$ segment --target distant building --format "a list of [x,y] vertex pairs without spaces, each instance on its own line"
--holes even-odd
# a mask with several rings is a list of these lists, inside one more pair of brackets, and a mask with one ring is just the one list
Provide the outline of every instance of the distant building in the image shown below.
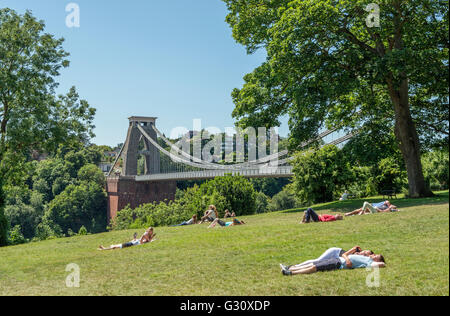
[[[118,154],[118,150],[117,152],[115,151],[110,151],[108,152],[104,152],[104,154],[106,157],[110,157],[115,158]],[[120,149],[119,150],[120,152]]]
[[105,173],[109,173],[109,171],[110,171],[112,167],[112,163],[103,162],[99,164],[99,168]]

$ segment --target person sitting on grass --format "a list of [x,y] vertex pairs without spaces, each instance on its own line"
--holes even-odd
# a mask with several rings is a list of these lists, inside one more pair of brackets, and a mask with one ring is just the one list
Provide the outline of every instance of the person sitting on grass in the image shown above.
[[[341,248],[330,248],[322,254],[319,258],[311,260],[306,261],[297,265],[291,266],[285,266],[281,264],[279,265],[283,268],[291,269],[290,268],[296,269],[320,262],[320,261],[332,259],[338,259],[344,255],[347,252]],[[356,251],[355,252],[354,254],[369,257],[369,256],[375,254],[371,251],[369,250],[363,250],[358,245],[351,249]]]
[[139,245],[142,245],[154,241],[154,237],[156,236],[152,227],[148,228],[150,229],[147,229],[140,239],[137,239],[137,235],[135,232],[134,239],[131,241],[123,244],[113,245],[112,245],[108,248],[106,248],[101,245],[99,246],[99,250],[111,250],[122,249]]
[[397,212],[399,211],[397,207],[396,206],[391,204],[390,201],[383,201],[385,202],[376,203],[372,204],[368,202],[364,202],[364,203],[363,207],[352,212],[345,214],[345,216],[362,215],[367,214],[384,213],[393,212]]
[[232,218],[236,217],[236,215],[234,211],[232,212],[231,212],[227,209],[225,212],[224,218]]
[[219,217],[218,214],[217,209],[214,205],[210,205],[208,210],[206,211],[204,216],[202,217],[200,223],[198,224],[202,224],[206,222],[212,222]]
[[344,219],[342,215],[341,214],[331,215],[326,214],[322,215],[318,215],[312,208],[307,209],[305,212],[301,223],[304,224],[312,222],[330,222],[335,221],[342,220]]
[[239,220],[235,218],[232,222],[224,222],[218,218],[214,220],[208,228],[214,228],[218,224],[223,227],[235,226],[247,224],[243,221],[239,221]]
[[282,274],[286,276],[290,276],[300,274],[310,274],[318,272],[333,271],[343,269],[355,269],[373,267],[383,268],[386,267],[385,260],[382,255],[375,255],[365,256],[356,254],[357,249],[353,248],[353,249],[343,254],[338,258],[327,259],[308,264],[308,265],[297,267],[282,267]]
[[177,225],[173,225],[172,227],[183,226],[193,225],[198,223],[197,216],[195,213],[190,220],[182,222],[182,223]]
[[345,191],[342,195],[340,199],[338,200],[343,201],[349,200],[348,199],[348,198],[350,194],[349,195],[348,191]]

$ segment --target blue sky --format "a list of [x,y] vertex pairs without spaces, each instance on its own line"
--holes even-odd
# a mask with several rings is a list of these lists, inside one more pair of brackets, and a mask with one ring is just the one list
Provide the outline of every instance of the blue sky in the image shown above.
[[[81,96],[97,109],[94,143],[115,145],[124,141],[128,124],[127,119],[131,115],[159,117],[157,127],[168,135],[173,127],[182,126],[191,129],[193,119],[202,119],[203,127],[216,126],[222,130],[235,124],[230,114],[234,107],[230,95],[233,88],[242,86],[243,76],[262,63],[265,57],[262,51],[252,55],[247,55],[244,47],[236,43],[232,37],[230,28],[225,21],[227,12],[225,4],[220,0],[173,0],[169,1],[143,0],[120,1],[112,0],[77,0],[73,1],[59,0],[0,0],[0,7],[8,7],[22,13],[28,8],[36,17],[45,21],[46,31],[66,40],[64,47],[70,54],[71,67],[63,71],[59,80],[60,84],[59,93],[65,93],[72,85],[76,86]],[[64,8],[72,1],[80,6],[80,28],[67,28],[65,22],[67,14]],[[287,135],[287,126],[280,128],[281,135]]]

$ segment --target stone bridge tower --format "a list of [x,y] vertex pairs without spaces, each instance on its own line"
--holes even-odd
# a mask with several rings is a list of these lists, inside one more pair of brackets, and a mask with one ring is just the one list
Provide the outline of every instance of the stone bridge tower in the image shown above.
[[129,127],[127,135],[127,139],[124,146],[123,173],[124,176],[137,176],[138,161],[138,157],[141,152],[139,150],[139,145],[142,139],[144,143],[144,149],[143,153],[145,157],[145,169],[144,173],[147,175],[160,173],[160,151],[154,146],[142,135],[137,126],[140,125],[148,134],[153,140],[157,141],[157,135],[151,126],[154,126],[157,118],[153,117],[138,117],[134,116],[129,118]]
[[[174,200],[177,185],[175,181],[136,181],[136,177],[138,172],[138,159],[140,154],[145,155],[145,168],[144,173],[147,175],[160,173],[160,151],[144,137],[138,127],[139,125],[149,135],[151,139],[157,141],[157,135],[152,127],[155,123],[157,118],[153,117],[142,117],[134,116],[129,118],[129,126],[127,136],[122,153],[123,163],[122,174],[119,176],[111,176],[107,178],[108,209],[107,213],[109,224],[117,215],[117,213],[128,205],[132,208],[136,208],[143,204],[157,202]],[[139,145],[143,140],[144,150],[140,151]]]

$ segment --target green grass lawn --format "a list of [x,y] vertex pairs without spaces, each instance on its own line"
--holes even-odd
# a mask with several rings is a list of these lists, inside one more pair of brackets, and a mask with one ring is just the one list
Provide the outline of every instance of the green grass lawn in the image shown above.
[[[129,241],[135,231],[124,231],[47,241],[0,249],[0,295],[224,295],[229,296],[258,295],[449,295],[449,192],[441,192],[434,198],[415,200],[400,199],[393,201],[404,212],[351,217],[341,222],[299,225],[303,210],[295,210],[245,217],[249,225],[208,230],[206,225],[176,228],[156,228],[157,241],[152,244],[108,252],[101,252],[95,249],[101,244],[107,245]],[[280,274],[279,263],[294,264],[316,257],[329,247],[337,246],[347,249],[355,245],[384,254],[388,267],[381,271],[381,286],[377,288],[366,287],[366,279],[369,274],[366,270],[340,271],[301,276],[285,277]],[[363,199],[319,205],[315,207],[320,213],[352,210],[362,206]],[[69,273],[64,270],[69,263],[77,263],[81,269],[81,288],[67,288],[64,281]],[[368,201],[380,201],[377,197]]]

